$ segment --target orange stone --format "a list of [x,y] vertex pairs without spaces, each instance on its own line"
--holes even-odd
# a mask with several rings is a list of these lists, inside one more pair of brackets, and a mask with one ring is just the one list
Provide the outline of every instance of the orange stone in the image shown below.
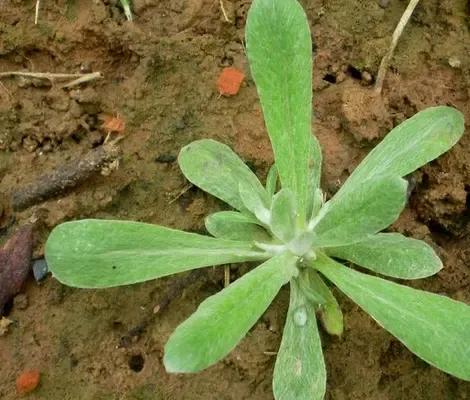
[[228,67],[224,68],[217,81],[218,92],[222,95],[226,95],[231,96],[236,95],[239,91],[241,84],[246,76],[242,72],[237,69],[233,67]]
[[19,394],[23,394],[31,392],[36,389],[39,383],[40,379],[40,372],[36,370],[30,370],[22,372],[17,378],[16,383],[16,389]]

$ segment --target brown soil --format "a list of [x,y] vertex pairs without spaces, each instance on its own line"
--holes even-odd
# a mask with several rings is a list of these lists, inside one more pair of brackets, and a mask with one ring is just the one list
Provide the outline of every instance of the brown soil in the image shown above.
[[[211,137],[231,145],[263,179],[273,160],[253,82],[250,78],[242,43],[248,0],[224,0],[231,23],[225,22],[216,0],[134,0],[135,24],[126,23],[117,1],[42,0],[38,26],[33,25],[35,1],[7,0],[0,2],[0,71],[19,70],[54,72],[102,71],[105,78],[68,91],[36,80],[3,79],[0,88],[0,156],[1,192],[6,196],[50,169],[101,144],[106,134],[100,127],[102,115],[119,115],[126,123],[126,137],[119,144],[124,155],[117,170],[98,175],[73,190],[16,214],[7,211],[1,222],[3,241],[23,222],[35,222],[38,239],[35,255],[40,256],[48,232],[61,221],[89,217],[140,220],[193,231],[203,230],[203,216],[221,205],[195,188],[183,192],[187,184],[173,159],[183,145],[197,138]],[[38,286],[32,279],[26,284],[23,297],[8,315],[14,322],[6,336],[0,337],[0,399],[16,399],[15,380],[22,370],[40,369],[42,383],[29,399],[165,399],[272,399],[271,383],[275,352],[279,345],[288,296],[285,289],[251,332],[226,359],[203,373],[189,376],[167,375],[162,365],[163,346],[172,330],[205,298],[222,288],[223,273],[217,269],[209,271],[209,279],[192,285],[142,332],[132,335],[151,312],[171,278],[129,287],[98,291],[73,290],[50,278]],[[467,0],[428,0],[420,3],[400,43],[380,101],[370,99],[371,81],[407,1],[380,1],[388,6],[382,9],[375,0],[304,0],[314,38],[315,131],[324,149],[323,187],[332,195],[365,154],[393,126],[429,105],[446,104],[459,108],[470,122],[470,25]],[[386,400],[470,399],[470,386],[420,361],[338,292],[345,313],[346,331],[340,340],[322,333],[328,375],[329,400],[363,399]],[[415,187],[407,208],[393,229],[434,244],[447,267],[435,277],[410,284],[470,303],[470,270],[468,193],[470,189],[470,138],[465,134],[459,145],[409,178]],[[231,65],[243,70],[248,77],[238,96],[226,98],[217,95],[216,80],[223,67]]]

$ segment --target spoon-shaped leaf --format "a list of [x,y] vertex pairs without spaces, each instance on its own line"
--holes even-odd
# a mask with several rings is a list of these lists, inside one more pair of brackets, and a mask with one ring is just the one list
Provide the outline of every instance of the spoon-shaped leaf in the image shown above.
[[427,362],[461,379],[470,380],[470,307],[446,297],[414,289],[355,271],[337,263],[325,256],[321,256],[312,264],[342,291],[368,313],[383,327],[399,339],[411,351]]
[[254,191],[250,185],[244,181],[239,182],[239,193],[243,203],[246,209],[252,213],[261,223],[268,225],[271,217],[269,208],[270,200],[267,196],[267,192],[258,192]]
[[439,106],[425,109],[396,127],[371,151],[354,171],[336,195],[357,190],[357,187],[370,178],[381,174],[403,176],[407,175],[423,165],[436,158],[451,148],[461,137],[464,131],[464,121],[462,113],[452,107]]
[[295,280],[291,281],[290,303],[283,333],[281,345],[277,355],[273,379],[273,392],[276,400],[322,400],[325,393],[326,385],[326,372],[321,345],[315,314],[315,306],[304,295],[297,285]]
[[322,205],[322,198],[323,196],[320,187],[322,160],[322,154],[320,144],[315,136],[312,136],[312,155],[311,168],[311,177],[309,190],[310,196],[307,205],[307,219],[309,220],[315,216]]
[[233,211],[221,211],[209,215],[205,220],[205,226],[209,233],[215,237],[226,239],[246,241],[246,242],[255,241],[268,242],[271,238],[265,229],[259,225],[257,220],[253,216],[249,216]]
[[200,188],[227,203],[236,209],[241,210],[245,210],[244,204],[240,196],[239,189],[239,185],[242,181],[248,188],[259,196],[267,201],[268,197],[264,188],[256,176],[249,168],[228,146],[213,140],[207,139],[203,139],[191,143],[183,148],[180,153],[178,159],[181,170],[189,181]]
[[217,294],[210,297],[200,304],[197,310],[175,330],[169,339],[165,347],[164,365],[168,372],[197,372],[217,362],[227,355],[247,333],[267,308],[283,285],[287,283],[295,273],[296,256],[285,253],[272,258],[239,279]]
[[272,198],[271,213],[271,229],[274,235],[282,241],[287,242],[293,239],[296,233],[296,221],[297,209],[294,194],[288,189],[282,189]]
[[406,237],[397,233],[380,233],[369,237],[363,241],[346,246],[327,248],[327,254],[332,256],[350,261],[358,265],[369,269],[384,275],[402,279],[419,279],[434,275],[442,268],[442,262],[429,245],[422,241]]
[[369,235],[377,232],[387,227],[396,220],[405,205],[407,181],[395,176],[382,177],[360,184],[355,191],[346,193],[340,196],[336,195],[325,204],[316,218],[316,224],[314,224],[314,232],[317,237],[315,242],[318,247],[329,247],[349,244],[361,241]]
[[46,243],[45,254],[49,269],[59,281],[70,286],[85,288],[103,288],[137,283],[201,267],[246,261],[262,260],[268,258],[264,253],[254,250],[250,243],[220,239],[171,229],[155,225],[136,222],[100,220],[83,220],[61,224],[52,231]]
[[254,0],[250,8],[246,26],[246,48],[252,74],[255,81],[263,110],[265,121],[274,152],[276,165],[283,188],[290,188],[297,197],[299,205],[300,221],[305,219],[311,191],[312,169],[322,161],[313,159],[311,130],[312,98],[312,61],[310,32],[306,16],[300,4],[295,0],[274,1],[270,0]]

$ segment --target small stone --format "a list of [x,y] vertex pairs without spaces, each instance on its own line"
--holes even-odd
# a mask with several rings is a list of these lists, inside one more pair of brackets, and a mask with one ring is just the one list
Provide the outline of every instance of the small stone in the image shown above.
[[223,69],[217,81],[217,87],[220,95],[229,96],[233,96],[237,94],[245,77],[244,73],[234,67],[228,67]]
[[456,69],[461,67],[461,60],[455,56],[451,56],[448,60],[449,65],[453,68],[457,68]]
[[43,257],[42,259],[35,260],[33,264],[33,273],[34,277],[37,282],[44,280],[47,275],[48,271],[48,266],[46,261]]
[[361,75],[362,81],[368,85],[372,84],[373,82],[373,76],[367,71],[362,71]]
[[47,139],[43,142],[41,150],[43,153],[47,153],[51,151],[52,151],[52,143],[50,139]]
[[83,111],[81,107],[76,101],[72,101],[70,105],[69,111],[71,116],[74,118],[79,118],[83,113]]
[[80,72],[83,73],[90,73],[92,72],[91,63],[89,62],[82,62],[80,66]]
[[27,136],[23,141],[23,148],[27,151],[31,153],[35,151],[37,149],[38,145],[37,141],[29,136]]
[[40,380],[40,372],[36,370],[31,370],[29,371],[25,371],[21,373],[18,377],[16,381],[16,387],[18,394],[25,394],[34,391],[38,385]]

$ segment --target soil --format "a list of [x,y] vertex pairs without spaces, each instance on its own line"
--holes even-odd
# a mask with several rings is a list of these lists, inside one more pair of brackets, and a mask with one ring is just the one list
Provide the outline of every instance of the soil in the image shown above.
[[[174,160],[182,146],[198,138],[213,138],[232,146],[263,180],[273,160],[254,84],[251,80],[242,41],[249,0],[223,0],[230,22],[225,21],[217,0],[134,0],[135,23],[126,22],[117,0],[42,0],[37,25],[33,25],[35,1],[0,0],[0,71],[68,72],[101,71],[105,78],[67,90],[45,81],[14,78],[0,80],[0,194],[5,198],[42,174],[102,144],[107,133],[101,127],[102,121],[114,116],[126,122],[125,136],[119,144],[123,155],[119,165],[58,196],[15,213],[5,206],[0,224],[3,242],[18,226],[32,221],[36,228],[35,258],[42,256],[44,243],[51,228],[64,221],[89,217],[137,220],[193,231],[203,231],[203,215],[222,207],[215,199],[188,185]],[[279,345],[288,301],[288,289],[283,290],[251,332],[226,359],[202,373],[186,376],[166,374],[162,364],[163,345],[176,326],[194,311],[199,302],[223,287],[223,271],[209,268],[206,278],[192,284],[149,324],[143,325],[167,286],[179,278],[169,278],[128,287],[97,291],[68,289],[50,277],[39,285],[31,278],[7,317],[14,322],[0,341],[0,399],[16,399],[15,379],[24,370],[40,370],[42,383],[29,399],[118,399],[272,399],[271,384],[275,352]],[[396,50],[381,99],[369,96],[378,65],[407,2],[400,0],[303,0],[313,31],[315,132],[324,150],[323,186],[331,196],[369,150],[394,126],[427,106],[446,104],[459,108],[470,122],[470,21],[468,0],[426,0],[418,6]],[[337,292],[345,314],[345,333],[339,340],[321,332],[328,373],[328,400],[370,399],[387,400],[470,400],[470,384],[451,377],[419,360],[344,296]],[[415,287],[441,293],[470,304],[469,196],[470,186],[470,137],[467,133],[451,151],[409,177],[413,188],[407,208],[392,229],[433,244],[446,266],[436,277],[407,283]],[[242,70],[247,77],[238,95],[220,98],[215,85],[221,70],[229,65]],[[233,279],[249,267],[233,271]]]

